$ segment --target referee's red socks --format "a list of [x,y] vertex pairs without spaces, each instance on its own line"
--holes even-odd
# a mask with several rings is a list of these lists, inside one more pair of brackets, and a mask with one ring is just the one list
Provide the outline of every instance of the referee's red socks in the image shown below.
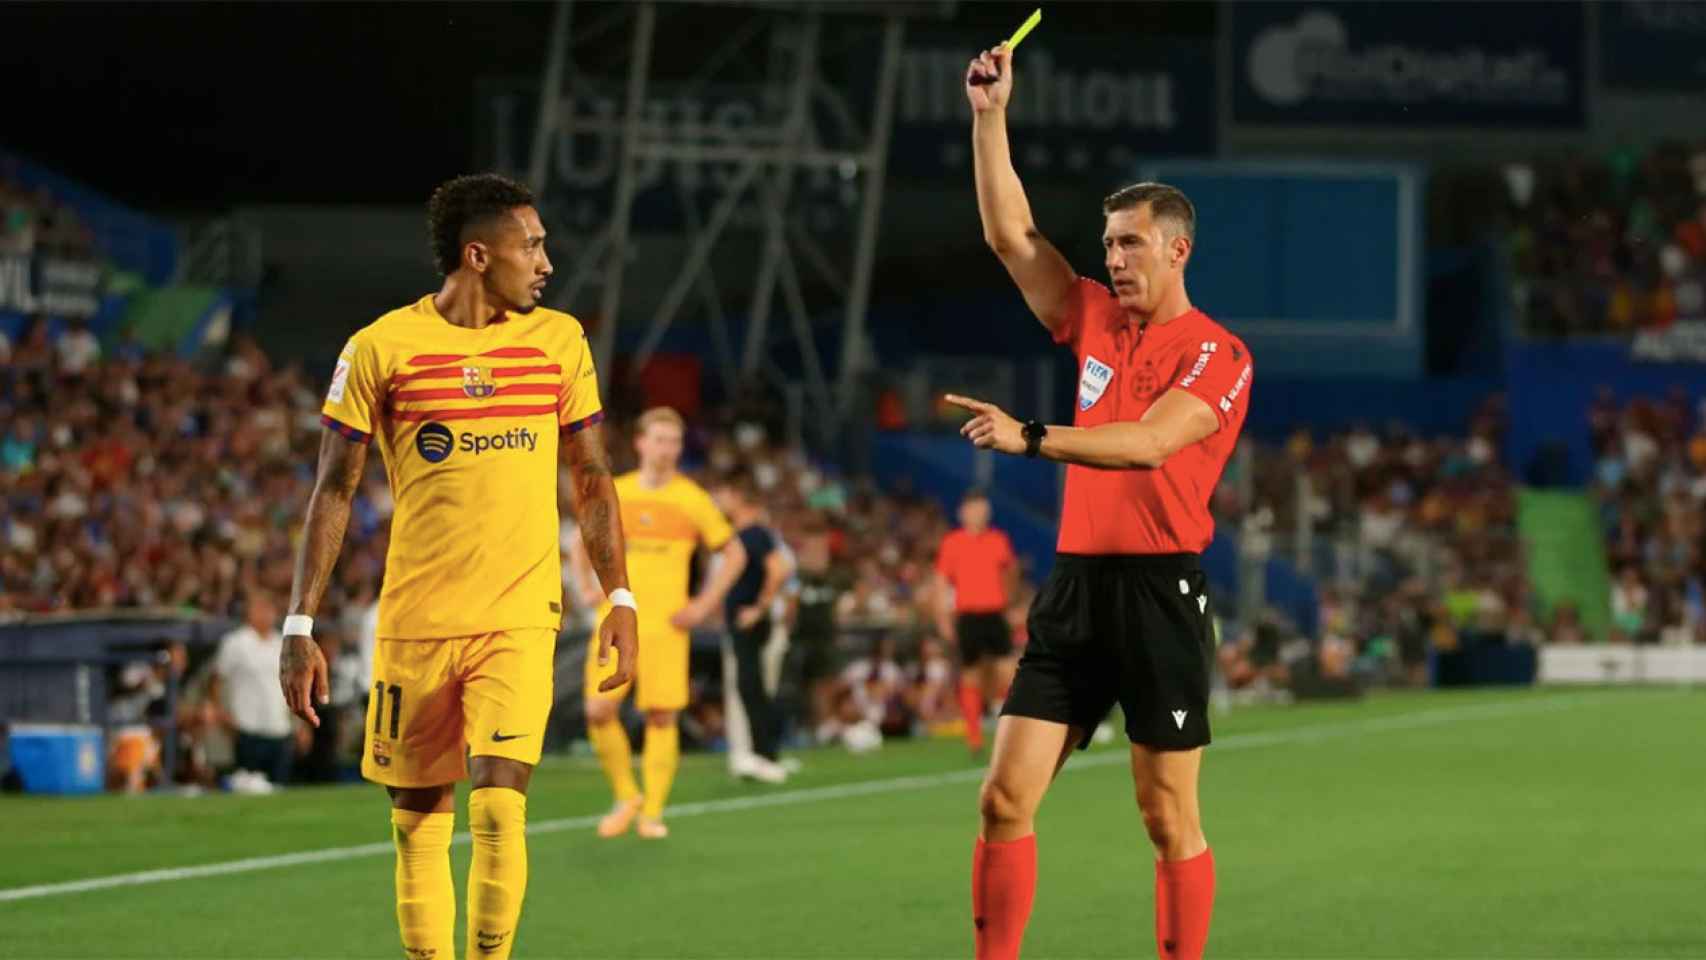
[[981,690],[974,684],[962,683],[958,689],[958,698],[966,729],[966,741],[970,749],[974,751],[981,750],[983,745],[983,726],[984,702]]
[[1209,931],[1215,888],[1215,873],[1212,851],[1206,849],[1200,855],[1181,861],[1156,861],[1155,884],[1155,925],[1158,956],[1163,960],[1199,960],[1203,955]]
[[979,837],[975,848],[972,875],[972,890],[976,960],[1018,960],[1023,935],[1033,906],[1037,871],[1036,837],[1032,834],[1016,840],[1007,842],[989,842]]

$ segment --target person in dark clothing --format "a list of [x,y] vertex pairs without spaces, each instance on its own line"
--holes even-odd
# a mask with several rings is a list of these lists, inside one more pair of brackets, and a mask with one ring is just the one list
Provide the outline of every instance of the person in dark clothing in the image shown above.
[[726,479],[713,490],[714,497],[737,531],[747,556],[746,566],[725,597],[725,613],[736,662],[736,684],[751,728],[754,757],[738,759],[734,773],[768,782],[782,782],[787,772],[778,764],[782,719],[764,683],[762,653],[773,631],[769,611],[793,570],[793,563],[765,522],[766,513],[751,479],[743,475]]
[[846,569],[832,563],[829,526],[821,517],[815,517],[806,524],[798,551],[797,589],[791,601],[791,644],[798,652],[800,689],[807,700],[810,721],[820,742],[836,739],[842,726],[834,703],[843,664],[839,655],[836,610],[840,598],[851,588],[852,576]]

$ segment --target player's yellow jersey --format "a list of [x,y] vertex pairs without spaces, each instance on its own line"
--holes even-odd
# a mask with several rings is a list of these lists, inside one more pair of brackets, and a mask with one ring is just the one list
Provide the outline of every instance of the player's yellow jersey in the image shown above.
[[700,543],[712,550],[720,549],[733,535],[733,529],[707,492],[691,480],[678,474],[659,489],[645,488],[637,471],[616,477],[615,487],[620,505],[625,540],[629,580],[639,606],[639,624],[642,634],[679,633],[668,623],[669,618],[689,601],[689,578],[693,552]]
[[559,431],[573,433],[603,419],[595,372],[583,328],[572,316],[543,307],[476,330],[453,325],[438,314],[431,295],[385,315],[352,336],[339,358],[322,412],[322,422],[356,442],[378,441],[395,502],[376,635],[397,640],[445,639],[516,629],[561,627],[558,479]]

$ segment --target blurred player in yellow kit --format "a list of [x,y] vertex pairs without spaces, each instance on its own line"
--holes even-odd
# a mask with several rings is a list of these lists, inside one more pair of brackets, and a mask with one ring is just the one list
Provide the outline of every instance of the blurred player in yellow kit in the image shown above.
[[[626,832],[638,816],[637,833],[654,840],[668,835],[662,816],[679,761],[678,713],[688,704],[689,631],[715,612],[746,563],[744,548],[706,490],[677,472],[685,424],[675,409],[660,407],[646,411],[638,420],[635,443],[640,468],[615,479],[627,541],[628,570],[638,594],[647,601],[639,617],[640,655],[634,680],[636,705],[647,715],[642,764],[644,790],[634,779],[628,735],[616,718],[628,688],[610,689],[611,666],[589,655],[586,673],[586,717],[590,738],[615,795],[615,807],[597,826],[600,837],[614,837]],[[717,563],[698,595],[689,600],[689,579],[696,548],[701,545],[718,554]]]
[[509,958],[526,888],[525,793],[540,752],[552,699],[553,653],[562,615],[557,477],[560,456],[569,469],[578,518],[591,565],[616,604],[602,620],[596,659],[606,662],[612,689],[630,677],[636,661],[637,611],[626,577],[620,510],[601,435],[602,410],[586,335],[574,317],[537,306],[552,270],[533,197],[525,187],[495,175],[461,177],[439,186],[429,203],[429,230],[444,283],[440,291],[386,314],[351,337],[337,362],[324,405],[318,471],[299,550],[280,666],[281,683],[291,709],[317,727],[315,706],[327,703],[327,666],[311,636],[312,622],[336,560],[371,441],[378,441],[395,504],[380,606],[362,775],[386,787],[391,797],[398,923],[408,960],[454,960],[455,901],[450,861],[456,782],[473,773],[468,813],[474,848],[468,881],[466,957]]

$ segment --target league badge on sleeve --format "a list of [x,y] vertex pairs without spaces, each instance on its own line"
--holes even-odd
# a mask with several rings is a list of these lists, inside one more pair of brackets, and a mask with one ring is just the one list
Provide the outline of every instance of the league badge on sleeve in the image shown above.
[[1113,376],[1113,368],[1090,355],[1086,354],[1079,386],[1079,411],[1087,411],[1102,397]]
[[350,361],[345,357],[339,356],[327,393],[327,401],[334,404],[343,402],[350,368]]

